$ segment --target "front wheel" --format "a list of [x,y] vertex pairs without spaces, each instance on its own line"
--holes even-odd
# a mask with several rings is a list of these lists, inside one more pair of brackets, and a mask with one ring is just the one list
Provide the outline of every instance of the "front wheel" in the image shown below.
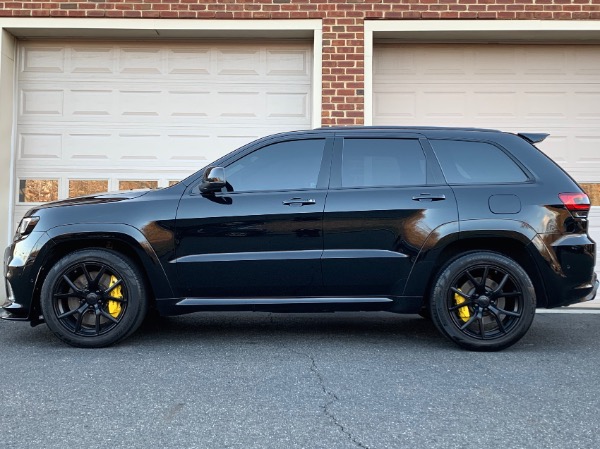
[[447,264],[440,272],[435,282],[430,301],[431,317],[438,330],[448,338],[463,347],[471,350],[490,351],[500,350],[512,345],[524,336],[531,325],[534,317],[536,305],[535,291],[530,278],[520,265],[513,260],[501,254],[485,251],[467,253],[456,258]]
[[71,345],[81,347],[102,347],[110,345],[128,336],[140,326],[146,313],[147,305],[145,286],[142,275],[136,265],[123,255],[112,251],[100,249],[89,249],[72,252],[61,259],[50,270],[41,290],[40,304],[44,318],[48,326],[57,337]]

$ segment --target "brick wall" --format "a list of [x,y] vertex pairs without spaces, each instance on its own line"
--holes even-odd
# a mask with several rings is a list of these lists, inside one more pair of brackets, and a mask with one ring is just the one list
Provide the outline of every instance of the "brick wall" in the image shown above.
[[0,1],[0,16],[17,17],[27,16],[40,17],[170,18],[191,19],[323,19],[323,100],[322,117],[324,125],[341,125],[362,124],[364,104],[364,20],[441,19],[485,19],[600,20],[600,0],[69,0],[65,1]]

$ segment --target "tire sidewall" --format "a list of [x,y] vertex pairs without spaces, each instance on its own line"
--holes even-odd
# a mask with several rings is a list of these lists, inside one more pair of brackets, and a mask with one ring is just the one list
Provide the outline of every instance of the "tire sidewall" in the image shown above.
[[[48,327],[61,340],[73,346],[82,347],[105,347],[120,341],[135,331],[143,321],[147,308],[146,291],[142,275],[136,265],[124,256],[113,251],[102,249],[88,249],[76,251],[65,256],[61,259],[50,269],[41,289],[40,304],[43,316]],[[61,323],[57,317],[53,302],[53,294],[56,284],[62,277],[66,273],[79,263],[97,262],[108,266],[116,272],[120,274],[128,292],[127,307],[121,320],[115,327],[104,334],[97,336],[89,336],[75,335]]]
[[[497,351],[511,346],[523,337],[531,325],[535,316],[536,302],[535,291],[531,280],[523,268],[514,260],[501,254],[488,251],[475,251],[458,256],[446,264],[440,271],[436,279],[429,302],[431,317],[438,330],[446,337],[460,346],[471,350],[482,351]],[[465,334],[456,325],[447,309],[447,297],[451,284],[458,274],[470,267],[482,264],[496,265],[509,273],[520,284],[523,294],[523,308],[521,316],[515,326],[510,329],[507,335],[493,339],[487,340],[478,339]]]

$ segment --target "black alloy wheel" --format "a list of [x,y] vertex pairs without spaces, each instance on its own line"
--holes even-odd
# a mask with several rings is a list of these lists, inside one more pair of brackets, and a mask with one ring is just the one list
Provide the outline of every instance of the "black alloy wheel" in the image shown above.
[[442,269],[436,281],[430,303],[431,314],[436,327],[446,336],[459,345],[472,350],[500,350],[517,342],[528,330],[533,320],[535,312],[535,293],[529,276],[515,261],[501,254],[484,251],[465,254],[452,261]]
[[87,347],[103,347],[114,343],[129,335],[137,329],[145,316],[147,305],[143,278],[138,269],[130,260],[122,255],[112,251],[95,249],[72,252],[62,259],[51,269],[43,285],[40,300],[43,315],[49,327],[60,339],[74,346]]

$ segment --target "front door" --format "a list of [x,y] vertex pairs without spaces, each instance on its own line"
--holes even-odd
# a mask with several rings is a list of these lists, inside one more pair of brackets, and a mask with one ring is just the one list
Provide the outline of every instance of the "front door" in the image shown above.
[[325,139],[282,140],[258,148],[227,164],[225,168],[227,187],[217,193],[201,194],[198,188],[194,188],[182,198],[176,221],[178,243],[176,260],[179,283],[178,295],[188,297],[251,297],[312,296],[322,285],[320,259],[323,248],[322,224],[333,141]]

